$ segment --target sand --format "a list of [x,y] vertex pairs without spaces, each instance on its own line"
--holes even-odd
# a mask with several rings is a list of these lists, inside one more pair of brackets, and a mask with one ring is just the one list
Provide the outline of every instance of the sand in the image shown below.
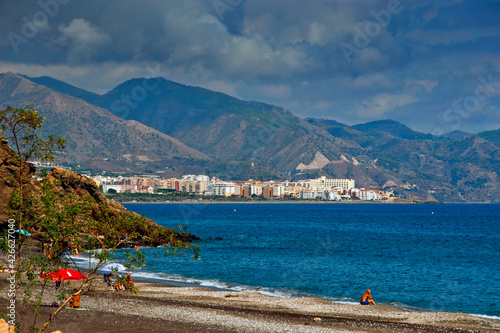
[[[136,293],[107,291],[107,287],[99,277],[94,284],[95,290],[82,296],[81,305],[85,310],[63,309],[47,331],[60,330],[64,333],[75,332],[247,332],[419,332],[500,332],[500,320],[479,317],[468,314],[406,311],[395,307],[381,305],[371,306],[351,305],[335,303],[319,298],[287,298],[273,297],[254,292],[237,292],[219,291],[203,288],[173,287],[145,282],[136,282],[136,287],[142,292]],[[51,284],[43,300],[42,315],[38,321],[41,325],[53,310],[50,304],[57,300],[55,286]],[[7,289],[0,291],[0,311],[5,313],[7,304]],[[29,311],[20,319],[27,323],[34,319]],[[0,277],[4,287],[7,274],[3,273]],[[71,289],[79,282],[72,282]],[[16,307],[21,310],[21,304]]]

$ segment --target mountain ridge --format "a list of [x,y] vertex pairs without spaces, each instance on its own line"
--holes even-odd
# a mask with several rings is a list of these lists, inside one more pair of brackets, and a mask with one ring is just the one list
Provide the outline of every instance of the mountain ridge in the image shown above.
[[172,158],[182,158],[209,159],[206,155],[186,146],[177,140],[137,122],[124,120],[99,107],[90,104],[78,98],[62,94],[42,85],[38,85],[23,77],[12,73],[7,73],[0,78],[0,106],[24,107],[32,104],[46,119],[43,129],[44,134],[54,133],[67,139],[67,148],[61,156],[69,155],[66,160],[84,161],[108,158],[118,161],[135,160],[156,160]]
[[[162,79],[155,78],[126,81],[101,97],[97,103],[110,109],[114,106],[115,115],[134,120],[172,137],[209,157],[212,164],[202,163],[197,170],[230,179],[255,178],[261,172],[281,178],[276,170],[282,170],[294,175],[290,179],[314,177],[323,175],[335,178],[355,178],[358,186],[392,189],[403,198],[419,197],[423,199],[453,202],[479,201],[483,202],[500,201],[500,196],[496,190],[500,185],[500,149],[491,142],[476,135],[460,140],[433,136],[415,131],[405,125],[392,120],[385,120],[350,126],[333,120],[314,118],[301,119],[284,108],[258,102],[241,101],[228,95],[214,92],[204,88],[187,86]],[[490,140],[494,139],[496,133],[492,133]]]

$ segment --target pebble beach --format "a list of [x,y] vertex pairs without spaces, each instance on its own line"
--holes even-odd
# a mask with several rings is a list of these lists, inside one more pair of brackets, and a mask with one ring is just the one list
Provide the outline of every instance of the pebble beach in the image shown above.
[[[94,290],[82,296],[81,303],[83,310],[63,309],[50,326],[48,332],[60,330],[64,333],[73,332],[260,332],[500,332],[500,320],[459,313],[415,312],[384,305],[366,306],[336,303],[314,297],[294,298],[272,297],[256,292],[239,292],[214,290],[203,288],[184,288],[146,282],[136,282],[136,287],[140,292],[136,294],[110,291],[99,277],[93,282]],[[47,318],[53,309],[50,305],[56,300],[56,287],[50,286],[43,300],[41,323]],[[0,308],[5,309],[7,305],[7,294],[5,287],[0,293]],[[30,312],[20,319],[27,322],[32,321],[32,316]],[[1,277],[4,285],[8,274],[4,273]],[[69,288],[73,288],[79,282],[72,282]]]

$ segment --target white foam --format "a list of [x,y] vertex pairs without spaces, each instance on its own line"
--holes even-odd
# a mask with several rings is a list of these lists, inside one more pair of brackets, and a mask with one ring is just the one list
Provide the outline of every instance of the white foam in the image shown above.
[[136,271],[131,274],[135,277],[139,277],[149,279],[163,280],[167,282],[170,281],[183,283],[187,283],[204,287],[232,290],[238,292],[244,291],[255,292],[274,297],[279,297],[283,298],[290,297],[298,297],[299,295],[287,290],[283,291],[279,290],[274,290],[270,288],[257,287],[242,285],[233,285],[216,280],[206,280],[191,278],[187,278],[182,276],[162,273],[156,273],[141,271]]
[[500,320],[500,316],[496,316],[484,315],[476,314],[472,314],[472,315],[483,318],[488,319]]
[[349,305],[360,305],[360,303],[359,302],[351,301],[336,300],[332,300],[332,302],[340,304]]

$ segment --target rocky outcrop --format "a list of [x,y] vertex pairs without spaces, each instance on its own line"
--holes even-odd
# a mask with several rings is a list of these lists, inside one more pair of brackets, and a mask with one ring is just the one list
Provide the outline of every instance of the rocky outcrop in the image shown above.
[[[176,240],[184,241],[192,238],[179,235],[172,238],[172,231],[157,224],[153,221],[133,212],[129,211],[124,207],[112,202],[103,195],[94,181],[86,177],[71,171],[55,167],[46,178],[52,183],[51,192],[63,197],[71,195],[81,198],[92,197],[94,202],[92,206],[91,216],[98,222],[100,217],[105,215],[115,218],[116,222],[127,219],[127,231],[137,233],[142,236],[130,240],[129,246],[133,244],[158,246]],[[8,204],[13,190],[20,187],[20,165],[6,139],[0,137],[0,226],[5,227],[9,218],[9,211]],[[40,198],[41,192],[41,182],[34,177],[36,169],[32,164],[26,163],[23,167],[23,191],[26,198]],[[35,226],[29,231],[33,233],[35,238],[41,236],[43,232]],[[116,225],[117,231],[122,226]],[[129,221],[134,221],[132,227]],[[35,211],[35,207],[29,209]]]
[[[20,167],[19,162],[16,158],[13,150],[9,147],[8,142],[5,138],[0,137],[0,224],[7,223],[9,216],[9,211],[7,205],[13,190],[19,186],[20,180]],[[23,174],[28,175],[35,175],[35,169],[32,164],[27,163],[24,166]],[[28,177],[27,181],[31,182],[31,177]]]
[[92,180],[87,177],[65,169],[59,168],[53,168],[49,175],[49,179],[56,180],[59,182],[60,186],[59,190],[65,194],[71,194],[81,196],[90,196],[94,198],[96,202],[101,203],[106,203],[112,205],[119,206],[109,201],[100,191],[96,183]]

